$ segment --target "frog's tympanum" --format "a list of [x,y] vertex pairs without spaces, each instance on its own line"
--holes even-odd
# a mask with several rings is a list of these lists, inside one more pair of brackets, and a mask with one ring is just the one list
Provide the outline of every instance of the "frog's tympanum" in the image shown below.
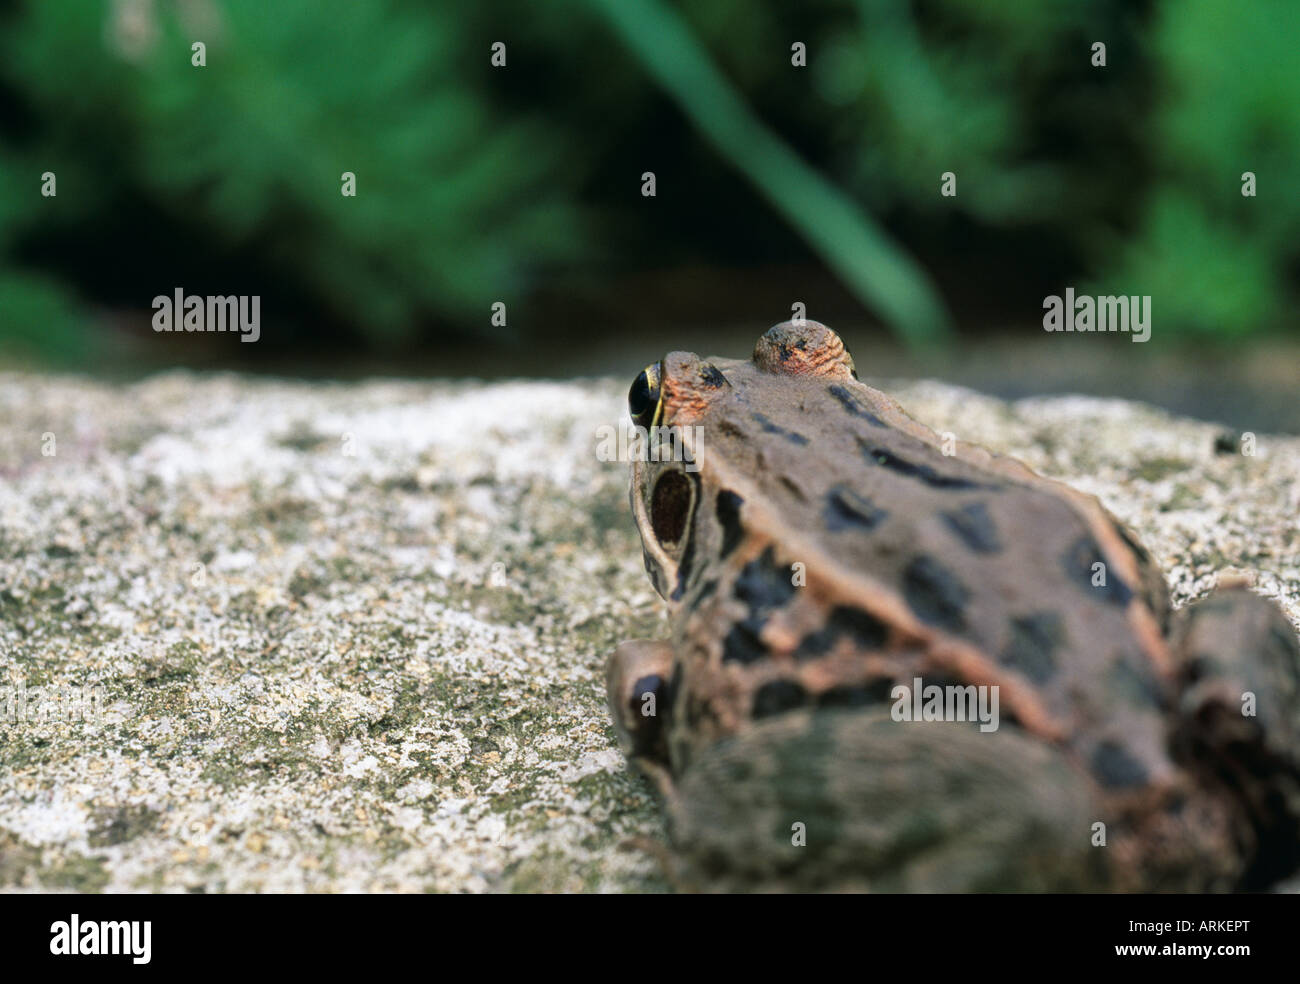
[[1300,651],[1295,632],[1278,608],[1237,583],[1173,614],[1164,579],[1144,547],[1095,498],[1045,478],[1013,459],[940,436],[912,419],[890,397],[861,383],[839,336],[819,323],[798,320],[769,329],[746,362],[673,352],[638,376],[628,396],[633,420],[683,454],[648,454],[633,462],[631,500],[651,580],[672,611],[672,639],[624,643],[611,659],[606,680],[614,723],[630,757],[652,779],[665,801],[680,881],[694,886],[892,891],[1237,890],[1267,886],[1300,866]]

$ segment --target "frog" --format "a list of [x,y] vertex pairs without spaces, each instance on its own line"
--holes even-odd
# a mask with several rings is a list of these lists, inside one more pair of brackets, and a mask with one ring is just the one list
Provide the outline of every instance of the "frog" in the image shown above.
[[[674,350],[635,376],[627,406],[643,446],[631,461],[630,502],[647,573],[668,608],[669,638],[625,641],[608,658],[604,686],[617,741],[663,803],[668,837],[660,856],[674,886],[697,890],[921,892],[1231,892],[1265,888],[1300,868],[1300,641],[1282,609],[1251,589],[1248,577],[1223,577],[1208,596],[1174,610],[1165,578],[1147,548],[1097,498],[1033,470],[1017,459],[935,431],[911,417],[893,397],[862,382],[840,336],[822,323],[800,318],[762,333],[749,359],[723,359]],[[966,712],[986,693],[996,721]],[[959,698],[927,703],[936,692]]]

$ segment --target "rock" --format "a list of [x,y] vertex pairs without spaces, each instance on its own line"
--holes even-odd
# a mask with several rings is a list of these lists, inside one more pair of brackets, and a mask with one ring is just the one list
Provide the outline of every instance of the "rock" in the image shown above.
[[[619,639],[665,634],[663,608],[645,576],[626,500],[626,463],[598,460],[599,428],[622,420],[626,381],[500,384],[379,382],[343,386],[171,373],[123,388],[72,378],[0,375],[0,722],[0,887],[11,889],[270,891],[633,891],[665,888],[657,863],[627,840],[665,837],[657,806],[616,750],[603,701],[602,664]],[[1017,455],[1036,468],[1098,495],[1139,533],[1166,570],[1178,604],[1206,593],[1225,567],[1257,569],[1257,586],[1300,624],[1300,579],[1294,518],[1300,510],[1300,439],[1259,435],[1249,457],[1217,427],[1124,402],[1066,397],[1007,403],[934,382],[884,386],[934,428]]]

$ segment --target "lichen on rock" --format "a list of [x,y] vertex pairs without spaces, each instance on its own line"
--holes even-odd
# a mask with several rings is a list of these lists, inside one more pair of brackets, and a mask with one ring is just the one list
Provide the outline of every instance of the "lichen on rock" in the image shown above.
[[[605,657],[622,638],[666,634],[663,610],[646,577],[626,500],[626,464],[597,456],[599,428],[622,417],[625,382],[317,384],[171,372],[127,387],[64,377],[0,375],[0,858],[0,889],[272,891],[645,891],[667,887],[653,858],[626,842],[666,837],[651,791],[626,768],[608,723],[601,680]],[[887,386],[919,420],[998,449],[1098,496],[1139,532],[1167,573],[1177,604],[1205,594],[1225,566],[1260,569],[1257,586],[1300,624],[1300,574],[1294,517],[1300,509],[1300,439],[1259,434],[1253,456],[1225,450],[1221,428],[1125,402],[1066,397],[1004,402],[934,382]],[[25,713],[5,704],[22,689]]]

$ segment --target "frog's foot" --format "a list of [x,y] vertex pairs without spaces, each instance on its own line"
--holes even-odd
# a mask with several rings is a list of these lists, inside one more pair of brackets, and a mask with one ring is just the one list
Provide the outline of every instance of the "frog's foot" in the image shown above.
[[1228,794],[1246,811],[1254,844],[1242,845],[1251,858],[1242,882],[1245,888],[1262,888],[1300,868],[1300,642],[1288,620],[1274,604],[1246,589],[1246,581],[1235,578],[1201,601],[1178,612],[1171,640],[1179,674],[1178,719],[1173,740],[1175,752],[1210,790]]
[[969,722],[894,722],[887,707],[848,711],[796,711],[761,721],[705,751],[680,777],[673,839],[712,885],[726,889],[861,890],[897,892],[1106,890],[1112,886],[1106,849],[1092,846],[1093,824],[1100,819],[1086,778],[1077,773],[1060,750],[1007,725],[987,734]]
[[606,667],[606,689],[608,702],[619,740],[629,757],[651,780],[663,795],[669,795],[671,790],[665,732],[665,717],[669,710],[669,681],[673,663],[673,650],[667,643],[645,640],[624,642],[616,648]]

